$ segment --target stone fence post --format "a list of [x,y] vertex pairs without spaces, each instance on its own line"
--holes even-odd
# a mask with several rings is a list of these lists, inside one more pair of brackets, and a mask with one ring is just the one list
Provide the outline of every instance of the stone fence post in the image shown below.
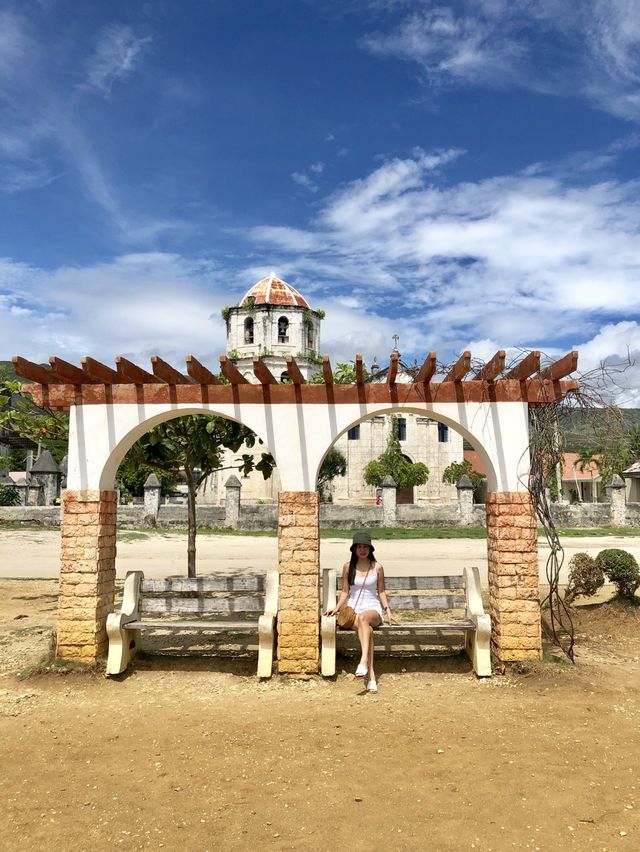
[[460,524],[467,526],[472,524],[473,520],[473,495],[474,487],[468,475],[463,474],[458,481],[456,485],[458,497],[458,511]]
[[397,519],[397,484],[391,476],[387,474],[382,483],[382,498],[383,520],[383,526],[394,526]]
[[613,526],[626,526],[626,498],[625,481],[616,473],[606,487],[606,491],[610,502],[610,519]]
[[156,523],[159,512],[161,495],[161,484],[155,473],[151,473],[144,484],[144,510],[145,520],[150,520],[152,524]]
[[41,499],[43,505],[54,505],[57,499],[60,495],[60,485],[62,477],[59,467],[48,450],[44,450],[40,455],[38,459],[33,465],[30,472],[31,476],[31,484],[42,485],[42,494]]
[[241,491],[242,484],[236,475],[230,475],[225,484],[225,526],[234,529],[238,529],[240,511]]

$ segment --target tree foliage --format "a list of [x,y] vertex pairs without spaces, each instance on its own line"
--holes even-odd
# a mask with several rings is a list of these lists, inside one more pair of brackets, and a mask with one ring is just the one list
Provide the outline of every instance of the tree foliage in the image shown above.
[[365,483],[379,488],[387,475],[391,476],[399,488],[403,488],[425,484],[428,479],[429,471],[426,465],[422,463],[413,463],[403,455],[401,444],[398,438],[398,429],[397,418],[393,416],[391,430],[385,451],[376,459],[368,463],[364,468],[363,475]]
[[583,552],[575,553],[569,562],[568,584],[565,589],[564,599],[565,605],[570,605],[577,596],[592,596],[604,585],[604,577],[602,569],[597,565],[595,560],[588,554]]
[[621,549],[612,548],[603,550],[596,556],[595,563],[600,568],[610,581],[616,585],[618,597],[638,603],[635,593],[640,585],[640,568],[634,556],[630,553]]
[[481,474],[474,471],[471,464],[467,459],[460,462],[453,462],[444,469],[442,476],[442,482],[447,484],[456,485],[463,475],[467,475],[475,489],[484,481],[485,477]]
[[0,484],[0,506],[16,506],[20,504],[21,500],[20,495],[17,489],[9,485]]
[[50,451],[56,461],[60,462],[66,453],[68,444],[69,417],[67,412],[59,412],[37,407],[29,395],[23,392],[20,380],[9,378],[5,370],[0,375],[0,426],[13,431]]
[[339,451],[335,449],[331,449],[324,458],[319,470],[317,482],[317,489],[323,500],[328,499],[330,483],[337,477],[346,475],[347,463],[345,456]]
[[615,474],[619,475],[634,462],[640,459],[640,425],[636,424],[627,429],[615,427],[618,425],[615,421],[604,428],[598,430],[591,445],[580,452],[577,465],[580,470],[584,470],[592,466],[598,470],[604,484],[607,485]]

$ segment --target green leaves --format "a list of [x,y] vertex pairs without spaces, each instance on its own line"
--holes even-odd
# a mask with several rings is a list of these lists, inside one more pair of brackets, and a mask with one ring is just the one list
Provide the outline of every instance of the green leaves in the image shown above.
[[363,473],[364,480],[367,484],[380,487],[385,477],[389,475],[393,478],[399,488],[422,485],[428,480],[429,472],[428,467],[422,463],[413,463],[404,456],[397,434],[397,420],[394,416],[392,420],[392,428],[385,452],[365,466]]

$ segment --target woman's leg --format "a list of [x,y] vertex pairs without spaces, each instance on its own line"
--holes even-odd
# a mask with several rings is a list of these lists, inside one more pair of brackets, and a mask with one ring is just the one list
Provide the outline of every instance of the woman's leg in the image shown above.
[[361,664],[366,666],[368,670],[367,680],[375,680],[374,665],[374,652],[373,629],[382,623],[381,617],[377,611],[373,610],[369,610],[361,613],[357,616],[355,627],[357,631],[361,647]]

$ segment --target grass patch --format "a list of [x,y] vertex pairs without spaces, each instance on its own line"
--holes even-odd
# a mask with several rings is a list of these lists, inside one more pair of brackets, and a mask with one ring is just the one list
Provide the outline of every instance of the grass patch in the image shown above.
[[[486,539],[486,529],[479,527],[450,527],[446,526],[436,527],[412,528],[367,528],[365,524],[362,529],[368,529],[371,533],[373,539],[380,540],[423,539]],[[320,538],[332,538],[351,539],[353,535],[353,529],[321,529]]]
[[636,537],[640,536],[640,528],[632,527],[604,527],[600,528],[593,528],[589,529],[583,528],[558,528],[558,534],[562,537],[602,537],[606,536],[617,537]]

